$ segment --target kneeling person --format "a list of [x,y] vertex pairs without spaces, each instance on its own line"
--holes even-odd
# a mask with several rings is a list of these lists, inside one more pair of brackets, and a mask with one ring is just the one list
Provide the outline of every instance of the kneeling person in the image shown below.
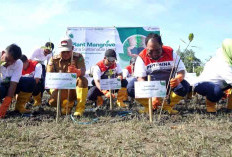
[[25,104],[29,101],[31,96],[33,95],[35,102],[33,105],[33,106],[37,106],[41,104],[41,94],[43,87],[43,85],[41,81],[42,71],[42,65],[37,61],[28,60],[28,58],[24,55],[22,55],[21,60],[23,63],[22,77],[20,78],[19,85],[18,85],[20,90],[18,94],[18,95],[16,103],[15,110],[20,112],[21,113],[29,113],[30,111],[26,109],[25,108]]
[[[165,80],[167,85],[175,60],[176,56],[171,47],[167,46],[163,46],[163,44],[160,36],[156,34],[151,33],[146,37],[145,41],[146,47],[139,55],[136,60],[134,74],[136,78],[130,82],[129,81],[128,88],[128,95],[132,97],[136,96],[135,95],[134,88],[134,81],[146,81],[148,75],[152,75],[151,76],[152,81],[161,80]],[[176,114],[179,112],[172,108],[186,95],[189,90],[189,83],[184,79],[185,75],[185,67],[181,59],[178,68],[176,67],[177,74],[174,78],[170,80],[170,86],[172,90],[170,97],[170,105],[166,102],[162,108],[170,114]],[[148,113],[148,99],[137,99],[145,108],[144,112]],[[157,104],[159,104],[159,99],[154,97],[153,100],[153,105],[155,109]],[[181,58],[177,57],[177,61]]]
[[[61,39],[58,49],[60,53],[60,54],[53,57],[50,61],[47,67],[47,72],[49,72],[76,73],[77,77],[76,90],[70,90],[69,101],[67,100],[68,98],[68,90],[61,90],[61,103],[62,101],[61,108],[62,106],[61,113],[66,115],[66,111],[69,115],[74,104],[74,101],[77,100],[77,105],[76,110],[74,114],[76,116],[82,116],[84,112],[85,108],[86,99],[88,91],[88,82],[86,78],[84,77],[86,69],[84,59],[82,55],[78,53],[74,53],[73,50],[72,40],[71,39],[66,37],[62,41]],[[57,106],[57,98],[58,90],[53,89],[49,91],[51,92],[51,97],[48,103],[52,106]],[[71,58],[73,54],[73,60],[71,64]],[[65,106],[67,105],[68,107]]]
[[[225,90],[231,88],[232,84],[232,39],[225,39],[222,43],[222,47],[217,50],[216,56],[212,57],[205,65],[203,72],[202,72],[194,86],[194,92],[196,92],[201,95],[206,97],[206,111],[210,113],[214,113],[217,111],[216,108],[216,104],[224,95]],[[232,110],[232,94],[230,91],[228,94],[228,104],[227,109]]]
[[11,44],[3,51],[1,56],[0,71],[1,78],[0,83],[0,102],[3,98],[4,99],[0,107],[0,118],[4,118],[7,111],[11,103],[11,101],[13,97],[16,92],[16,89],[20,79],[22,72],[23,64],[20,58],[22,54],[21,49],[20,47],[14,44]]
[[[93,86],[94,87],[91,87],[88,93],[88,100],[97,101],[97,105],[100,106],[103,104],[103,100],[102,95],[105,95],[108,99],[110,96],[110,94],[108,90],[101,90],[100,83],[100,79],[108,79],[108,74],[111,70],[112,72],[111,78],[117,78],[117,77],[121,79],[121,89],[118,90],[117,101],[117,105],[120,107],[126,107],[126,104],[123,103],[123,100],[127,99],[127,91],[126,87],[128,83],[126,79],[122,79],[122,70],[119,64],[115,62],[117,58],[116,56],[116,52],[114,50],[110,49],[109,49],[105,52],[105,56],[103,60],[97,63],[93,70],[93,77],[94,81],[92,82]],[[113,97],[115,96],[113,95],[112,95]]]

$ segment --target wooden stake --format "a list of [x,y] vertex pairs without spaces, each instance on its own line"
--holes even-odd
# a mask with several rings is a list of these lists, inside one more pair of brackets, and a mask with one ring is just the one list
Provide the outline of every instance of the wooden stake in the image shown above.
[[[149,98],[149,118],[150,122],[153,122],[153,116],[152,103],[152,98]],[[151,77],[152,76],[148,75],[148,81],[151,81]]]
[[[113,110],[113,106],[112,97],[112,90],[109,90],[110,94],[110,110]],[[108,76],[108,79],[110,79],[110,76]]]
[[[70,101],[70,89],[68,89],[68,96],[66,106],[65,105],[66,111],[66,117],[68,114],[68,108]],[[69,65],[72,65],[73,59],[73,53],[72,51],[71,60],[71,64]]]
[[[61,115],[61,111],[60,113],[61,109],[61,89],[58,89],[57,100],[57,112],[56,119],[56,123],[58,123],[60,115]],[[61,70],[58,72],[61,73]]]

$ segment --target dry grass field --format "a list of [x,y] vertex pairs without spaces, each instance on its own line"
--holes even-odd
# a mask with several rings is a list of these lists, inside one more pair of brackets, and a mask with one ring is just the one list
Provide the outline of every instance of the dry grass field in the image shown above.
[[[6,118],[0,121],[0,156],[60,156],[64,157],[73,156],[139,156],[221,156],[232,156],[232,113],[228,112],[224,109],[226,103],[222,102],[218,106],[219,112],[214,115],[205,113],[205,106],[198,102],[191,100],[177,106],[181,114],[172,116],[163,113],[160,121],[157,121],[158,117],[158,112],[154,112],[154,123],[149,123],[148,116],[139,114],[137,111],[141,106],[137,104],[133,104],[131,109],[121,109],[115,108],[113,112],[106,109],[100,109],[95,111],[91,110],[86,111],[85,116],[74,121],[68,116],[62,116],[58,124],[55,122],[56,110],[45,105],[45,103],[39,108],[34,109],[34,115],[30,117],[20,115],[14,112],[12,106]],[[129,114],[122,114],[122,111],[130,111]],[[92,105],[87,105],[87,108],[92,108]],[[96,117],[98,120],[93,122]]]

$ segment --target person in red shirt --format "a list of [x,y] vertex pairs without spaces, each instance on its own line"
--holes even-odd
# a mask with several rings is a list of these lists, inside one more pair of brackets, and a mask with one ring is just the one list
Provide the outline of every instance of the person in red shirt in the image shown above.
[[[172,48],[168,46],[163,46],[163,44],[160,35],[152,33],[146,37],[145,42],[146,47],[139,55],[136,60],[134,73],[135,79],[130,82],[127,87],[128,91],[128,95],[135,98],[134,91],[134,81],[146,81],[149,74],[151,77],[152,81],[159,80],[165,80],[167,85],[170,77],[171,71],[174,65],[175,59],[179,60],[179,56],[177,57]],[[185,67],[181,59],[178,67],[175,67],[177,73],[175,77],[170,80],[170,86],[172,91],[170,96],[171,102],[170,104],[166,103],[164,105],[163,110],[166,110],[170,114],[176,114],[179,112],[172,108],[188,93],[190,85],[185,79],[184,81],[185,73]],[[144,112],[148,113],[148,99],[137,99],[145,108]],[[159,105],[159,98],[153,98],[153,105],[155,109],[157,103]]]
[[123,71],[123,78],[126,79],[132,77],[133,77],[134,71],[135,62],[137,57],[136,55],[136,57],[132,57],[130,61],[130,65],[126,66],[122,71]]
[[[21,101],[21,103],[27,103],[32,95],[35,101],[33,105],[33,106],[37,106],[41,105],[41,101],[42,97],[41,96],[41,92],[43,91],[43,87],[42,74],[43,70],[42,66],[38,61],[28,60],[28,58],[24,55],[22,55],[21,59],[23,63],[23,68],[21,80],[25,80],[28,84],[30,81],[32,85],[30,86],[25,85],[26,89],[23,90],[29,92],[23,94],[26,95],[28,94],[28,96],[25,96]],[[19,100],[20,97],[19,96],[17,100]],[[20,102],[18,101],[17,101],[18,103]],[[22,106],[24,106],[23,104]]]
[[[119,64],[117,63],[116,62],[117,56],[116,58],[116,53],[113,49],[110,49],[106,50],[104,59],[98,62],[97,64],[93,69],[93,83],[92,81],[93,87],[91,87],[88,93],[87,99],[90,100],[95,101],[97,102],[97,106],[102,106],[103,104],[103,100],[102,96],[105,95],[108,99],[110,96],[110,92],[107,90],[101,90],[100,84],[100,80],[103,79],[108,79],[108,75],[109,71],[113,71],[112,72],[111,78],[120,78],[121,80],[121,89],[118,90],[117,101],[117,105],[120,107],[126,107],[127,105],[123,103],[123,102],[125,98],[125,94],[127,94],[127,90],[126,87],[128,83],[127,80],[122,78],[122,70]],[[113,97],[115,96],[113,95],[112,95]]]

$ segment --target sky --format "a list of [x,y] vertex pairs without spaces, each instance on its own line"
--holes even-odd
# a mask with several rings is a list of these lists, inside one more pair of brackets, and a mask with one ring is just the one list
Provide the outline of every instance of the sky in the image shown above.
[[189,33],[193,33],[195,37],[192,43],[193,46],[197,46],[197,48],[192,48],[195,52],[196,57],[202,60],[203,62],[215,54],[216,50],[221,46],[222,41],[226,38],[232,38],[232,3],[228,0],[213,1],[211,0],[149,0],[31,0],[0,0],[0,49],[3,50],[10,44],[15,43],[21,47],[23,53],[29,57],[32,52],[37,48],[42,46],[49,40],[53,42],[56,46],[59,41],[65,34],[67,27],[77,27],[81,26],[96,27],[131,27],[150,26],[159,27],[164,45],[170,46],[174,49],[178,49],[179,45],[183,50],[185,46],[181,39],[187,41]]

